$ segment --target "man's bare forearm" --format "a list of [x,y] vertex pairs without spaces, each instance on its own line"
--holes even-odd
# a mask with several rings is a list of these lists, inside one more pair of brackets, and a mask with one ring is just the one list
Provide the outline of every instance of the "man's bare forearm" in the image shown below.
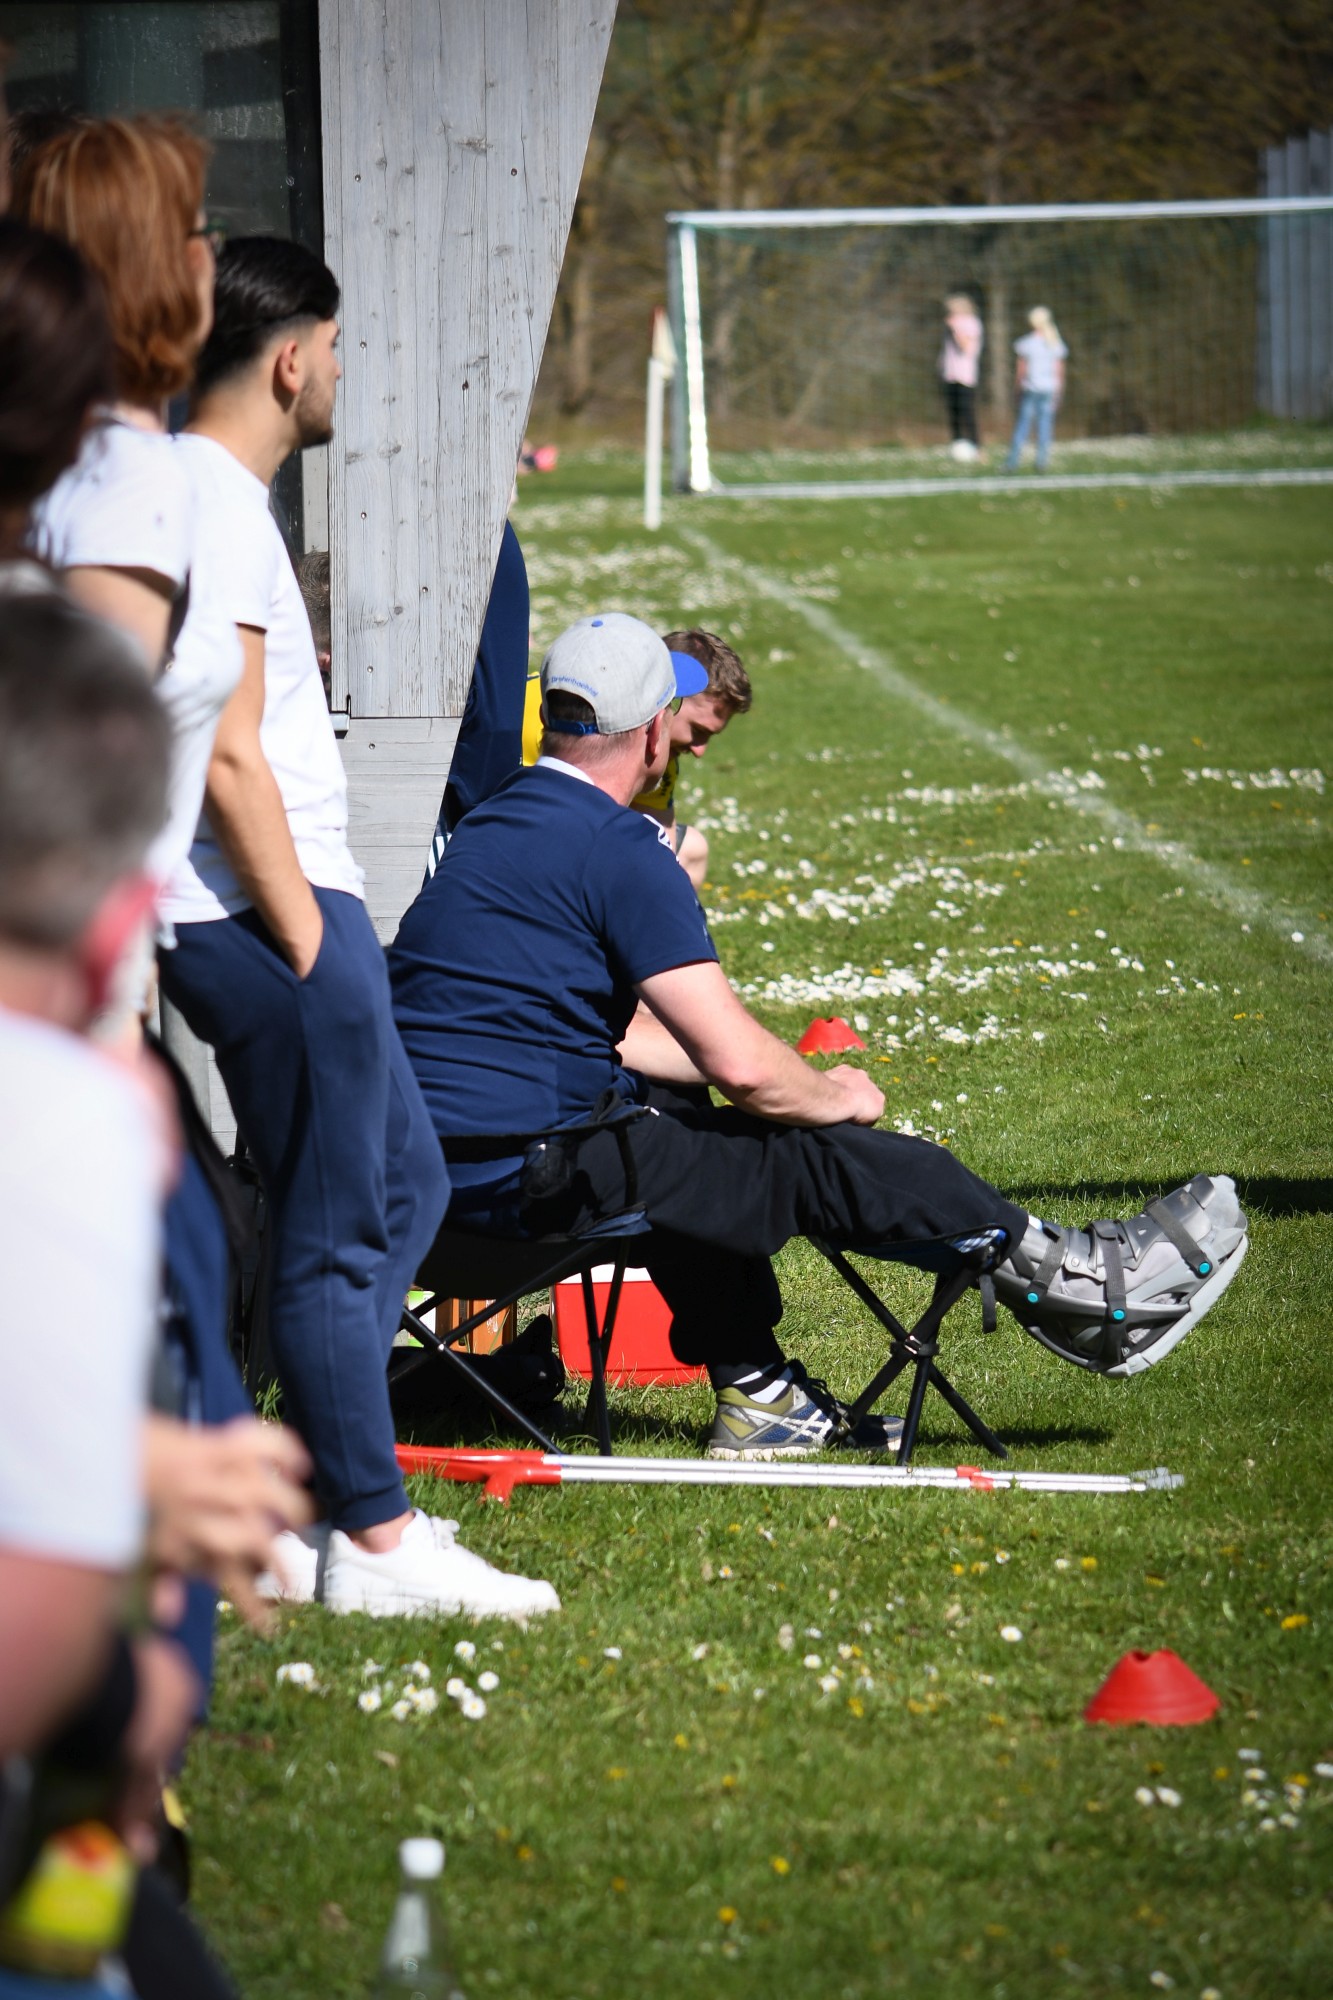
[[207,805],[210,824],[239,882],[299,976],[304,977],[314,964],[322,937],[322,918],[316,898],[300,867],[277,782],[257,746],[254,755],[215,757],[208,776]]
[[632,1020],[618,1051],[625,1067],[651,1080],[667,1084],[686,1085],[706,1085],[708,1079],[666,1026],[660,1022],[647,1006],[641,1003]]

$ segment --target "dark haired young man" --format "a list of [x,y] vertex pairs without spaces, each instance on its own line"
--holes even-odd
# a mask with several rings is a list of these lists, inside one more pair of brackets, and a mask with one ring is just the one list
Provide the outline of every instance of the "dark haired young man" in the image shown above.
[[550,1585],[496,1572],[453,1542],[451,1527],[410,1508],[397,1466],[385,1371],[404,1296],[447,1203],[448,1182],[427,1114],[393,1024],[384,958],[361,899],[362,875],[348,848],[346,787],[300,587],[268,504],[269,483],[291,452],[330,438],[338,378],[338,283],[319,259],[292,243],[256,237],[230,242],[218,263],[214,327],[199,361],[194,417],[179,445],[196,500],[200,554],[191,584],[223,605],[241,635],[244,677],[218,728],[205,805],[188,868],[175,878],[163,907],[178,942],[161,960],[162,987],[198,1035],[209,1042],[267,1191],[274,1234],[273,1345],[288,1412],[310,1450],[330,1525],[326,1541],[283,1536],[277,1582],[286,1596],[379,1615],[434,1610],[520,1616],[559,1607]]

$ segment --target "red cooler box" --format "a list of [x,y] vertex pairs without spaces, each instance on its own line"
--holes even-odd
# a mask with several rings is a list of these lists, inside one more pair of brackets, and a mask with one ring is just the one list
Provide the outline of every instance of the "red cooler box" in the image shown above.
[[[683,1365],[674,1357],[669,1342],[670,1310],[644,1269],[626,1269],[613,1332],[607,1366],[607,1381],[620,1385],[677,1385],[704,1380],[707,1372],[702,1368]],[[561,1281],[552,1288],[558,1345],[566,1370],[583,1379],[589,1379],[590,1364],[581,1278],[575,1277]],[[594,1266],[592,1275],[599,1321],[603,1318],[609,1297],[613,1265]]]

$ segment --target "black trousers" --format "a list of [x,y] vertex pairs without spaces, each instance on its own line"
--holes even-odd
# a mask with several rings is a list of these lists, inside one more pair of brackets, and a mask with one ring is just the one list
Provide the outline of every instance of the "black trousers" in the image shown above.
[[947,381],[943,386],[950,420],[951,438],[955,441],[963,439],[976,446],[978,442],[976,419],[976,390],[974,386]]
[[[673,1312],[671,1347],[680,1361],[694,1365],[769,1363],[782,1357],[774,1334],[783,1310],[770,1258],[794,1236],[818,1235],[847,1248],[912,1244],[904,1260],[933,1270],[954,1268],[949,1240],[1000,1227],[1016,1242],[1026,1226],[1026,1214],[971,1171],[946,1149],[923,1140],[850,1124],[814,1129],[781,1125],[709,1102],[707,1092],[652,1088],[649,1112],[630,1125],[628,1135],[638,1181],[638,1201],[652,1226],[648,1235],[632,1239],[631,1261],[646,1267]],[[627,1207],[626,1173],[614,1131],[601,1130],[581,1143],[572,1182],[565,1192],[521,1209],[521,1223],[529,1234],[574,1233]],[[484,1226],[474,1198],[468,1222]]]

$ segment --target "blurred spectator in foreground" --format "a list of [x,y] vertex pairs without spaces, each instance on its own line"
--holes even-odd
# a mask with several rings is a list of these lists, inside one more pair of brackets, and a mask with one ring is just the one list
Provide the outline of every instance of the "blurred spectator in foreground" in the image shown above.
[[[141,1444],[156,1299],[159,1213],[167,1151],[150,1102],[127,1074],[80,1040],[152,891],[141,864],[164,809],[168,727],[125,640],[52,594],[12,600],[0,625],[0,1123],[6,1139],[0,1155],[0,1379],[0,1757],[4,1757],[5,1878],[0,1884],[0,1963],[89,1976],[94,1962],[69,1936],[47,1936],[23,1901],[22,1882],[33,1868],[79,1875],[83,1862],[60,1837],[71,1822],[47,1794],[63,1791],[74,1820],[95,1824],[105,1922],[97,1943],[113,1949],[127,1920],[132,1874],[111,1829],[132,1839],[188,1722],[194,1678],[174,1648],[117,1639],[125,1584],[144,1543]],[[41,1333],[62,1299],[78,1303],[65,1317],[58,1355]],[[56,1741],[81,1700],[96,1694],[73,1743]],[[115,1758],[132,1744],[130,1786],[116,1784]],[[53,1763],[60,1781],[41,1783]]]
[[51,573],[23,554],[32,507],[77,457],[90,412],[112,392],[112,346],[99,288],[81,258],[67,243],[9,217],[0,217],[0,590],[53,588]]

